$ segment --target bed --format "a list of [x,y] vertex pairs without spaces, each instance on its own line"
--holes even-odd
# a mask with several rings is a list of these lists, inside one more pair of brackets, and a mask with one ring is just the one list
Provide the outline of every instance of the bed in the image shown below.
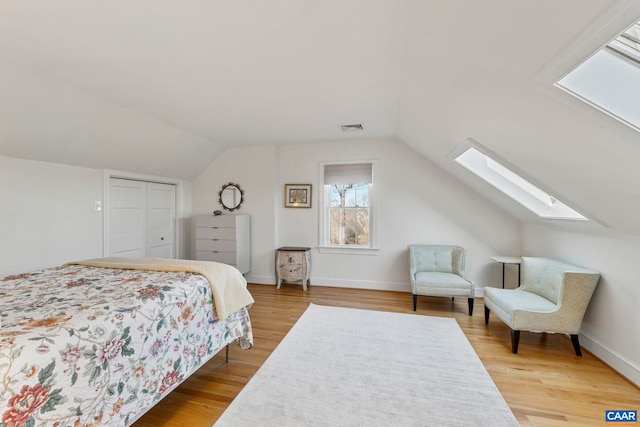
[[68,264],[0,279],[0,424],[7,427],[49,425],[53,426],[130,425],[220,350],[235,341],[244,350],[254,345],[248,309],[253,302],[241,273],[231,266],[209,262],[174,260],[105,258]]

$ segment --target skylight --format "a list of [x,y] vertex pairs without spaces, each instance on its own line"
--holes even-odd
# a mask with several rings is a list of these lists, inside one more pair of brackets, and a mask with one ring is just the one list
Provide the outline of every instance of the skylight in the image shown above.
[[471,147],[454,160],[460,164],[540,217],[546,219],[583,220],[588,219],[506,167],[475,148]]
[[640,20],[631,26],[556,83],[557,86],[587,103],[635,129],[640,132],[640,110],[638,106],[640,98]]

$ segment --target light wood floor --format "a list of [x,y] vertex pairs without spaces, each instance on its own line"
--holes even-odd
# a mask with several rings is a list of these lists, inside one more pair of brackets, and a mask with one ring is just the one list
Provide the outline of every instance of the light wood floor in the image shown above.
[[[424,315],[455,317],[521,425],[526,426],[603,426],[605,409],[640,409],[640,390],[583,348],[583,357],[576,357],[569,338],[561,335],[522,333],[518,355],[510,352],[510,334],[508,328],[494,316],[485,327],[482,300],[476,298],[474,316],[468,316],[466,298],[437,298],[419,297],[417,313]],[[322,287],[310,287],[308,292],[303,292],[300,285],[284,284],[279,291],[274,286],[250,284],[249,288],[256,302],[250,311],[254,336],[254,348],[244,351],[235,345],[230,346],[230,361],[225,364],[223,350],[138,421],[133,426],[210,427],[271,353],[305,310],[309,303],[408,313],[412,313],[411,295],[407,293]]]

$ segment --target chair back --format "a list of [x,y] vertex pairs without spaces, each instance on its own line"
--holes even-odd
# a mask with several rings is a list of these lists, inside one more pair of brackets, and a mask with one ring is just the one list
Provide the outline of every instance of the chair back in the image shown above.
[[[557,305],[564,299],[572,296],[568,293],[577,292],[588,295],[587,304],[591,297],[599,278],[599,272],[571,265],[558,260],[538,257],[522,257],[522,276],[521,289],[528,292],[534,293],[543,297]],[[583,289],[564,289],[567,282],[567,276],[574,278],[573,273],[577,273],[581,280],[576,281],[576,286],[580,287],[582,283]]]
[[533,293],[543,297],[555,304],[559,304],[563,278],[563,273],[566,269],[566,264],[553,259],[537,257],[522,257],[521,270],[521,289],[525,291]]
[[412,278],[416,272],[424,271],[453,273],[464,277],[465,261],[465,252],[464,248],[458,246],[442,245],[408,245],[410,256],[411,270]]

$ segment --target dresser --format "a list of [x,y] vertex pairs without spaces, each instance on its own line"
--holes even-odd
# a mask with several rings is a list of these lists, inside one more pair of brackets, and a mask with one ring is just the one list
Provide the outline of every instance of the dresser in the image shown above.
[[250,271],[250,216],[242,213],[237,215],[199,216],[195,218],[196,260],[213,261],[228,264],[236,267],[243,275]]
[[310,248],[306,247],[282,247],[277,249],[276,254],[275,268],[276,272],[277,289],[280,289],[282,281],[292,282],[301,281],[305,292],[310,284],[311,259],[310,252]]

